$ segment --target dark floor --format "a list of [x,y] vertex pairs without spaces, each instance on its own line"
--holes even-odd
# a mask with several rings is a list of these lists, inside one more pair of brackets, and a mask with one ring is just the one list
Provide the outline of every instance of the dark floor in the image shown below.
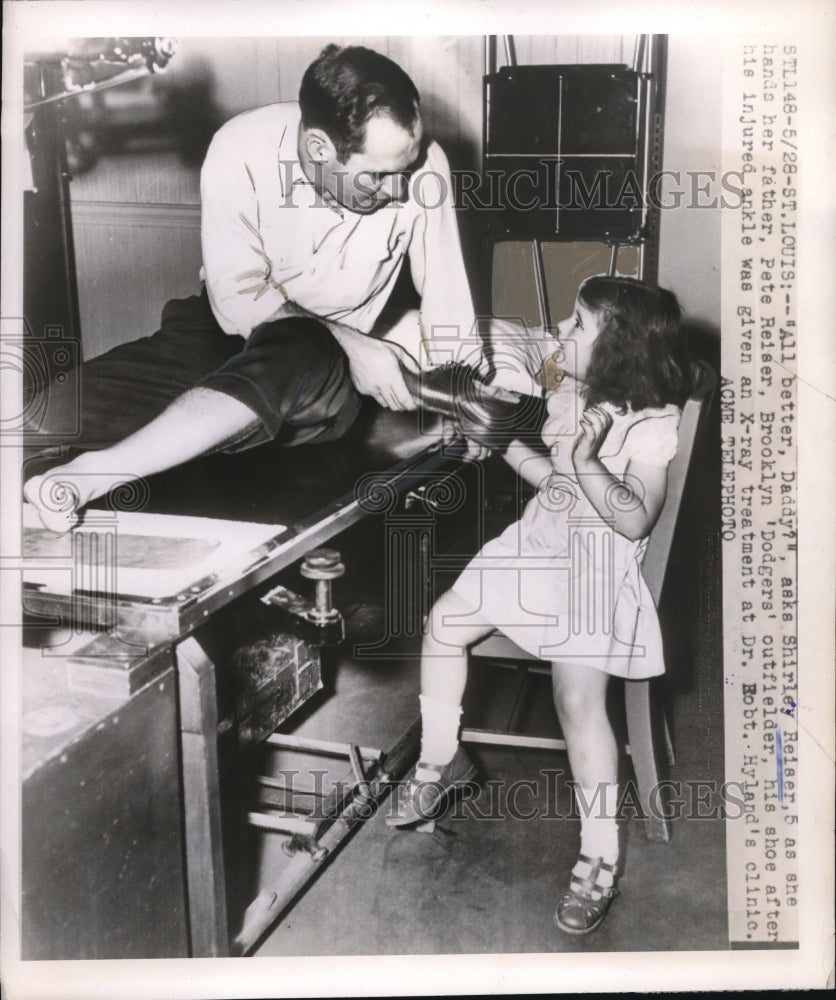
[[[668,845],[647,841],[642,820],[629,816],[620,824],[625,872],[619,896],[601,928],[587,938],[568,937],[555,928],[552,915],[578,851],[579,823],[570,817],[565,754],[479,747],[472,751],[488,782],[479,797],[446,815],[433,834],[393,830],[383,823],[387,802],[356,833],[258,947],[257,956],[510,953],[726,949],[725,830],[722,820],[685,814],[710,812],[719,800],[706,783],[723,781],[722,668],[719,634],[717,547],[698,487],[682,520],[689,527],[678,540],[673,572],[661,611],[668,643],[668,676],[659,697],[667,699],[677,759],[668,772],[672,795],[686,801]],[[352,656],[352,643],[326,670],[326,689],[291,728],[297,733],[387,748],[397,740],[417,713],[419,637],[400,636],[384,657]],[[339,597],[350,612],[348,627],[353,644],[374,644],[384,633],[387,614],[382,605],[383,570],[375,558],[383,532],[379,523],[368,522],[340,542],[349,571]],[[465,718],[469,725],[497,725],[511,695],[512,672],[480,665],[470,679]],[[556,727],[546,678],[535,678],[525,728],[552,733]],[[279,834],[260,835],[258,890],[267,886],[286,862]],[[618,727],[619,691],[614,690],[614,724]],[[332,777],[343,778],[347,765],[340,762]]]
[[[578,939],[561,934],[553,925],[553,911],[577,852],[578,822],[567,818],[568,791],[564,783],[565,759],[555,754],[482,748],[472,754],[493,784],[474,803],[466,803],[443,820],[433,834],[392,830],[383,823],[386,804],[364,825],[256,952],[259,956],[298,955],[559,952],[718,949],[726,946],[724,835],[722,822],[681,819],[675,823],[670,844],[649,843],[644,837],[643,823],[634,819],[621,824],[627,870],[619,897],[601,928],[591,937]],[[362,739],[387,747],[414,715],[417,678],[415,663],[405,663],[384,671],[343,666],[339,682],[340,702],[326,704],[302,726],[303,731],[333,739]],[[262,851],[262,887],[285,861],[277,836],[266,836]],[[698,749],[686,742],[672,775],[689,781],[702,774]],[[515,803],[508,789],[523,779],[537,785],[521,786]],[[541,818],[521,819],[537,807]]]

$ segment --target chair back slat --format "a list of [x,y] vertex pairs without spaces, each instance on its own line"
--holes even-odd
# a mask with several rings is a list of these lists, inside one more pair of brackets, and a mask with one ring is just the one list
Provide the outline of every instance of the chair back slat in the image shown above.
[[651,533],[642,568],[643,575],[655,603],[659,603],[687,478],[693,454],[717,384],[717,378],[710,366],[703,362],[696,362],[697,375],[695,389],[683,408],[678,434],[677,452],[669,467],[666,497],[661,513]]

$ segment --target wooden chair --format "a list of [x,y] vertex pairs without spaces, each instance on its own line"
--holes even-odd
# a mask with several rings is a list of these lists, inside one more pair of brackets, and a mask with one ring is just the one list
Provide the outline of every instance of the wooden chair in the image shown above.
[[[643,575],[654,601],[658,607],[664,583],[677,522],[693,453],[702,431],[717,382],[716,374],[706,363],[698,362],[696,388],[684,406],[679,428],[677,453],[669,468],[667,495],[661,514],[651,534],[642,568]],[[659,778],[653,735],[650,680],[624,681],[628,744],[626,748],[632,759],[641,806],[646,816],[646,832],[649,840],[667,842],[670,838],[669,822],[661,816],[658,803],[650,808],[651,796]],[[524,651],[498,630],[471,646],[470,659],[488,659],[516,667],[521,675],[506,731],[463,728],[461,741],[503,746],[565,750],[567,745],[563,739],[528,735],[514,730],[529,672],[550,674],[550,665]],[[664,729],[668,765],[674,764],[673,748],[666,719]]]

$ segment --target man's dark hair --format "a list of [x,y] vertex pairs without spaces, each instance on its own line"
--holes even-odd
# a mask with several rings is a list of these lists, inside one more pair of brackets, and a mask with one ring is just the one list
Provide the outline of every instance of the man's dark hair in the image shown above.
[[606,401],[617,406],[637,410],[660,407],[672,403],[682,407],[693,386],[692,364],[683,330],[680,325],[681,309],[673,292],[628,278],[596,276],[583,282],[578,294],[579,301],[595,315],[599,329],[585,377],[587,406]]
[[336,149],[339,161],[344,164],[350,155],[363,149],[366,135],[366,123],[376,114],[387,114],[402,128],[411,132],[415,125],[418,113],[419,94],[411,79],[399,66],[385,56],[361,46],[340,47],[332,44],[325,48],[305,72],[300,89],[299,98],[303,127],[320,128],[328,135]]

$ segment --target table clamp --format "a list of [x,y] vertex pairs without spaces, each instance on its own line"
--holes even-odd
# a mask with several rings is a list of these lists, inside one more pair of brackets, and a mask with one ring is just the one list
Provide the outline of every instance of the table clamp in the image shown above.
[[344,575],[346,569],[337,550],[322,548],[312,550],[304,556],[300,569],[301,576],[315,581],[315,599],[310,600],[281,585],[277,586],[262,597],[262,603],[279,610],[286,619],[288,629],[312,645],[319,646],[336,645],[344,639],[344,622],[342,614],[332,604],[331,581]]

